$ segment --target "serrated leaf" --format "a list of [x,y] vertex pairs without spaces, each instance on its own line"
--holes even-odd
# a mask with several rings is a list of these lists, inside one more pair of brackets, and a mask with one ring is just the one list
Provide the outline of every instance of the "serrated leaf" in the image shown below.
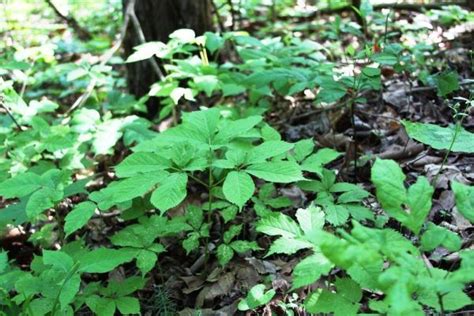
[[347,221],[349,217],[349,213],[348,210],[343,206],[330,203],[324,205],[324,211],[326,214],[326,220],[330,223],[335,226],[339,226],[344,225]]
[[306,239],[311,240],[309,241],[315,242],[317,233],[323,228],[325,221],[325,217],[320,207],[317,207],[312,204],[308,208],[304,209],[298,209],[296,213],[296,217],[300,226],[304,233]]
[[234,254],[234,250],[228,245],[224,244],[221,244],[217,249],[217,255],[218,261],[221,266],[225,266],[232,258]]
[[313,139],[307,139],[296,142],[294,148],[294,153],[295,159],[299,162],[306,158],[308,156],[312,153],[315,145]]
[[261,249],[256,242],[252,242],[244,240],[236,240],[229,244],[229,245],[235,252],[240,253],[241,253],[252,250],[261,250]]
[[96,209],[96,205],[94,203],[86,201],[76,205],[71,212],[67,214],[65,218],[64,231],[67,237],[68,236],[79,229],[83,227],[89,220],[93,215]]
[[251,198],[255,190],[255,186],[253,181],[251,177],[246,173],[241,171],[231,171],[226,177],[223,186],[223,193],[227,200],[237,205],[241,209],[246,202]]
[[149,152],[138,152],[134,153],[126,158],[118,165],[115,168],[117,176],[122,178],[135,176],[140,174],[164,170],[171,167],[171,162],[167,159],[155,153]]
[[272,162],[267,162],[250,165],[246,169],[247,172],[253,175],[266,181],[277,183],[287,183],[299,181],[304,179],[301,171],[299,166],[295,162],[285,161],[275,161],[277,162],[270,161]]
[[265,285],[259,284],[253,287],[249,292],[246,298],[240,301],[237,308],[241,311],[247,311],[245,310],[255,309],[255,308],[266,304],[271,301],[271,299],[275,296],[276,292],[272,289],[266,292],[265,291]]
[[430,184],[426,178],[419,176],[416,183],[411,186],[408,191],[408,198],[407,203],[410,208],[410,212],[406,221],[402,223],[416,234],[418,234],[428,214],[431,209],[432,203],[432,197],[434,189]]
[[428,145],[435,149],[444,150],[449,149],[456,133],[456,128],[460,128],[451,149],[454,152],[474,153],[474,134],[467,131],[462,127],[457,127],[452,125],[447,127],[443,127],[433,124],[412,122],[404,120],[402,122],[409,136],[414,139],[420,142]]
[[332,149],[328,148],[324,148],[319,150],[314,154],[305,159],[301,165],[301,169],[307,171],[317,173],[318,175],[322,175],[322,170],[324,165],[333,161],[342,155],[342,154]]
[[50,265],[55,268],[61,270],[65,272],[69,272],[72,268],[74,263],[72,258],[67,254],[65,252],[57,251],[43,250],[43,263],[46,265]]
[[43,183],[42,179],[39,175],[32,173],[24,173],[16,176],[1,183],[0,184],[0,196],[7,199],[26,196],[39,189]]
[[263,218],[257,223],[256,230],[271,236],[280,236],[288,238],[293,238],[302,236],[302,232],[297,223],[292,219],[286,215],[279,213],[275,215]]
[[150,202],[161,211],[162,214],[171,208],[175,207],[183,201],[187,194],[187,182],[188,178],[185,173],[174,173],[164,180],[160,186],[154,191],[150,199]]
[[80,264],[79,271],[86,273],[103,273],[108,272],[114,269],[120,265],[127,262],[132,261],[135,257],[136,253],[129,251],[119,250],[104,248],[98,248],[82,255],[78,260]]
[[315,253],[299,262],[295,267],[293,273],[293,284],[292,288],[295,289],[304,286],[309,285],[317,281],[322,275],[326,275],[331,269],[333,265],[325,256],[319,253]]
[[453,191],[455,196],[456,204],[458,211],[467,219],[472,223],[474,223],[474,187],[465,185],[455,181],[451,181],[451,187]]
[[407,201],[407,192],[404,185],[405,176],[396,162],[392,160],[385,160],[377,159],[372,168],[371,173],[371,179],[376,188],[376,195],[383,208],[393,217],[401,222],[404,222],[406,218],[406,214],[402,210],[401,204]]
[[32,194],[28,200],[26,207],[26,213],[29,218],[32,219],[39,215],[45,210],[51,208],[58,202],[63,198],[63,192],[47,187],[43,187]]
[[285,153],[292,149],[294,145],[283,141],[267,141],[253,148],[249,153],[248,164],[263,162],[267,159],[274,157]]
[[153,252],[148,250],[141,250],[137,253],[136,260],[137,266],[138,268],[142,273],[144,275],[150,271],[151,270],[152,270],[155,265],[158,258],[156,254],[156,253]]
[[283,254],[292,255],[299,251],[299,250],[311,248],[314,246],[310,243],[303,240],[291,238],[284,237],[280,237],[273,242],[270,247],[266,256],[269,256],[275,254]]
[[261,122],[262,118],[261,116],[252,116],[247,118],[229,122],[222,126],[216,136],[214,140],[214,144],[225,144],[231,139],[240,136],[248,131]]
[[427,251],[431,251],[439,246],[443,246],[447,249],[451,251],[458,251],[461,247],[462,241],[460,237],[455,233],[443,227],[437,226],[432,223],[428,223],[428,228],[423,234],[421,238],[421,245],[423,250]]
[[138,299],[134,297],[122,296],[123,297],[116,298],[115,301],[116,306],[122,315],[136,314],[140,314],[140,304]]

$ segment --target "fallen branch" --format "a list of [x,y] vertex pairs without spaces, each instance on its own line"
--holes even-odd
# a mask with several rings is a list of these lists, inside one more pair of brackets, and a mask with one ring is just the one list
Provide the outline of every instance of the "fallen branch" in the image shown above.
[[51,7],[58,17],[65,21],[67,25],[71,27],[77,34],[80,39],[83,40],[90,40],[92,37],[90,33],[80,25],[74,17],[64,15],[55,5],[52,1],[53,0],[45,0],[47,4]]

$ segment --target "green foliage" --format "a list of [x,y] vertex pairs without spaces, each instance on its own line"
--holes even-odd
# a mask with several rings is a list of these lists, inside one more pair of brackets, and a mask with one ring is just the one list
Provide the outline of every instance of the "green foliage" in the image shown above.
[[[474,152],[474,134],[467,131],[464,128],[455,126],[443,127],[432,124],[403,121],[403,124],[409,136],[415,139],[434,148],[434,149],[445,150],[449,149],[452,143],[451,151],[458,152],[470,153]],[[455,131],[459,128],[458,132]]]
[[238,309],[242,311],[252,310],[258,307],[266,304],[272,300],[276,293],[275,290],[272,289],[268,291],[265,291],[265,285],[259,284],[253,287],[249,292],[246,298],[239,302]]

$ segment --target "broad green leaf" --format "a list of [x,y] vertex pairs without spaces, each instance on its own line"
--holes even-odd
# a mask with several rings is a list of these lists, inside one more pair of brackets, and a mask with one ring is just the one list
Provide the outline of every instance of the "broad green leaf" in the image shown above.
[[229,242],[230,244],[231,240],[240,234],[242,229],[242,225],[232,225],[224,234],[223,239],[224,243],[228,244]]
[[404,222],[406,218],[406,213],[403,212],[401,204],[407,201],[407,192],[404,186],[405,175],[403,173],[401,169],[395,161],[391,160],[387,160],[377,159],[372,168],[371,173],[371,179],[376,188],[376,195],[383,208],[392,216],[400,222]]
[[87,297],[86,297],[85,301],[87,306],[95,313],[99,316],[114,316],[116,307],[115,302],[113,299],[107,298],[103,298],[96,295],[92,295]]
[[451,186],[455,196],[456,204],[458,211],[467,219],[472,223],[474,223],[474,187],[472,186],[465,185],[455,181],[451,182]]
[[256,230],[271,236],[280,236],[288,238],[293,238],[302,236],[302,232],[297,223],[292,219],[288,216],[281,213],[277,213],[276,215],[263,218],[257,223]]
[[299,288],[303,286],[309,285],[315,282],[323,275],[327,275],[333,266],[333,264],[323,255],[319,253],[315,253],[310,256],[304,259],[297,264],[294,269],[293,274],[293,289]]
[[[411,138],[428,145],[435,149],[442,150],[446,150],[450,147],[456,132],[456,126],[443,127],[433,124],[412,122],[404,120],[402,122],[407,132]],[[451,150],[455,152],[474,153],[474,134],[467,131],[463,128],[459,126],[459,130]]]
[[0,183],[0,196],[7,199],[12,198],[22,197],[30,194],[35,191],[39,189],[43,183],[42,179],[39,175],[32,173],[22,173],[12,178]]
[[438,95],[444,97],[452,92],[453,92],[459,89],[459,76],[457,72],[455,71],[449,71],[438,74],[435,78],[436,85],[437,87]]
[[251,165],[246,168],[246,171],[251,174],[266,181],[277,183],[288,183],[297,181],[304,180],[302,173],[299,166],[295,162],[285,161],[275,161],[277,162],[270,161]]
[[116,204],[130,201],[136,197],[140,197],[144,195],[157,184],[167,179],[168,172],[163,171],[158,172],[139,175],[122,180],[113,182],[108,186],[100,191],[93,192],[90,196],[90,199],[97,203],[100,209],[105,210]]
[[218,261],[221,266],[225,266],[232,258],[234,254],[234,251],[229,245],[225,244],[221,244],[217,249],[217,255]]
[[45,210],[51,208],[58,202],[63,198],[63,192],[53,189],[49,187],[43,187],[32,194],[28,200],[26,207],[26,213],[29,218],[32,219],[39,215]]
[[154,252],[147,250],[141,250],[137,253],[136,260],[137,266],[138,268],[142,273],[144,275],[150,271],[152,270],[155,265],[158,258],[156,254]]
[[67,254],[65,252],[57,251],[43,250],[43,263],[46,265],[50,265],[55,268],[61,270],[65,272],[69,272],[73,266],[74,263],[72,258]]
[[261,116],[250,116],[250,117],[233,121],[226,122],[224,126],[221,127],[214,140],[214,144],[220,144],[227,145],[227,143],[230,139],[238,137],[242,135],[247,132],[263,120]]
[[129,156],[123,161],[118,165],[115,168],[118,177],[130,177],[145,173],[153,172],[167,169],[167,168],[171,167],[171,162],[167,159],[155,153],[147,152],[137,152]]
[[312,153],[315,146],[314,143],[313,139],[307,139],[299,141],[294,145],[294,153],[295,159],[299,162],[306,158],[308,156]]
[[208,109],[194,112],[185,113],[183,117],[183,122],[191,127],[190,130],[206,144],[210,144],[213,138],[216,131],[220,116],[220,112],[217,108]]
[[298,209],[296,213],[296,217],[300,226],[303,231],[306,238],[311,241],[315,243],[317,233],[323,228],[325,221],[325,217],[320,207],[317,207],[312,204],[306,209]]
[[461,247],[462,241],[460,237],[455,233],[443,227],[437,226],[432,223],[428,223],[428,228],[423,234],[421,238],[421,245],[424,251],[431,251],[438,247],[438,246],[442,246],[451,251],[458,251]]
[[110,271],[114,269],[120,265],[130,261],[135,258],[136,253],[130,251],[118,250],[106,248],[99,248],[86,253],[78,258],[80,265],[79,271],[86,273],[105,273]]
[[246,173],[241,171],[232,171],[227,175],[223,185],[223,193],[227,200],[237,205],[241,209],[246,202],[251,198],[255,190],[255,186],[253,181],[251,177]]
[[249,292],[246,298],[240,301],[238,305],[238,310],[243,311],[254,309],[257,307],[264,305],[271,301],[271,299],[275,296],[276,292],[272,289],[265,292],[265,285],[259,284],[253,287]]
[[122,296],[123,297],[116,298],[115,301],[115,305],[122,315],[136,314],[140,314],[140,304],[138,299],[134,297]]
[[319,150],[314,154],[305,159],[301,165],[301,169],[307,171],[316,173],[321,176],[322,170],[324,165],[335,160],[336,159],[341,156],[341,153],[329,148],[324,148]]
[[383,53],[378,53],[373,55],[371,58],[373,61],[383,65],[393,66],[398,63],[398,58],[396,55],[389,53],[381,52]]
[[311,243],[300,239],[296,239],[287,237],[281,237],[272,242],[270,247],[266,256],[270,256],[274,254],[283,254],[292,255],[300,250],[305,249],[311,248],[314,246]]
[[406,221],[407,222],[402,223],[416,234],[418,234],[428,214],[431,209],[432,203],[432,197],[434,189],[430,184],[426,178],[419,176],[416,183],[411,186],[408,190],[408,198],[407,203],[410,208],[410,212]]
[[200,76],[194,77],[194,82],[196,85],[196,87],[205,92],[206,96],[210,97],[215,89],[219,86],[219,82],[218,78],[214,75],[202,75]]
[[249,157],[248,162],[249,164],[263,162],[267,159],[283,154],[287,152],[292,149],[294,145],[283,141],[267,141],[253,148],[249,153]]
[[187,184],[188,178],[185,173],[174,173],[165,179],[162,183],[153,193],[150,199],[151,203],[160,210],[162,214],[171,208],[175,207],[182,202],[185,198],[187,194]]
[[183,28],[184,29],[179,29],[173,32],[169,35],[169,38],[174,39],[180,42],[181,43],[190,43],[194,41],[196,37],[196,36],[195,32],[191,29],[187,29]]
[[337,205],[332,203],[328,203],[323,206],[324,211],[326,214],[326,220],[330,223],[335,226],[339,226],[344,225],[347,221],[349,217],[349,211],[345,207],[341,205]]
[[66,236],[68,236],[79,229],[83,227],[89,220],[93,215],[96,209],[96,205],[91,202],[87,201],[76,205],[70,213],[69,212],[65,218],[64,232],[66,233]]

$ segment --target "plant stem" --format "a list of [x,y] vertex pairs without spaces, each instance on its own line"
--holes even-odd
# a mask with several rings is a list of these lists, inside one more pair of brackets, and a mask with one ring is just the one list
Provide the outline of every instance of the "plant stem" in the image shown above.
[[433,186],[436,187],[437,182],[443,168],[446,163],[449,156],[451,152],[453,147],[461,128],[463,119],[461,119],[456,123],[455,132],[453,136],[447,152],[446,153],[441,164],[440,168],[437,173],[433,181]]

